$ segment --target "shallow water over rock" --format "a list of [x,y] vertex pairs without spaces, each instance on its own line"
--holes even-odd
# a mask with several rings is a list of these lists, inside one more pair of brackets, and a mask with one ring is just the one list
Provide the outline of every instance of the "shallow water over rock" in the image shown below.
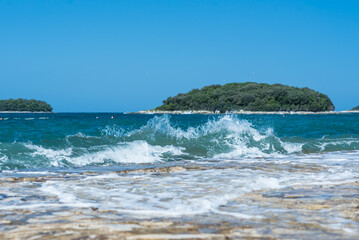
[[[29,173],[18,171],[5,171],[1,173],[0,227],[2,239],[9,239],[39,237],[44,238],[78,238],[82,237],[112,239],[118,238],[139,239],[188,239],[263,238],[300,239],[316,236],[316,239],[353,239],[359,236],[359,181],[357,153],[347,153],[347,160],[338,159],[334,156],[315,155],[303,157],[280,163],[275,159],[259,159],[249,162],[219,161],[185,162],[180,165],[164,165],[156,167],[150,166],[119,168],[115,171],[100,169],[73,171],[54,171]],[[318,165],[318,158],[327,159],[326,164]]]

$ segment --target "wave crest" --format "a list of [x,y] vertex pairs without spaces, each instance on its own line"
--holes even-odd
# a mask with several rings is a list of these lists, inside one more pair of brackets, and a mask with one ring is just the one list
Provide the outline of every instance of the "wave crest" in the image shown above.
[[235,115],[212,116],[208,119],[196,118],[177,119],[168,115],[162,115],[153,117],[141,125],[137,121],[135,125],[126,123],[103,127],[93,134],[78,133],[55,139],[39,141],[35,144],[30,142],[24,143],[19,142],[7,143],[0,143],[0,168],[4,169],[44,167],[61,167],[72,166],[105,165],[128,163],[148,163],[172,161],[172,160],[223,159],[239,160],[248,158],[265,157],[281,157],[293,154],[299,154],[359,150],[359,139],[354,136],[342,136],[335,138],[327,136],[316,139],[293,136],[283,137],[276,135],[273,128],[256,125]]
[[149,120],[147,124],[138,129],[127,132],[123,128],[117,129],[118,126],[111,127],[107,126],[103,132],[108,136],[119,137],[122,141],[143,140],[153,143],[158,143],[167,142],[171,144],[180,146],[185,148],[188,153],[194,156],[206,157],[233,158],[247,156],[266,156],[273,153],[289,154],[301,152],[303,144],[284,142],[273,134],[273,129],[268,128],[263,131],[257,130],[249,121],[240,119],[236,115],[225,115],[218,118],[210,119],[207,122],[196,127],[190,127],[183,129],[174,125],[168,115],[161,116],[156,116]]

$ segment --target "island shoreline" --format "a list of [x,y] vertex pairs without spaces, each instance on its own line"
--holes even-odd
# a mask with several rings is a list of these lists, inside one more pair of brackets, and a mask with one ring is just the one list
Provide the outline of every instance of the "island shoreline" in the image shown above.
[[31,113],[29,114],[36,113],[56,113],[54,112],[38,111],[34,112],[28,111],[0,111],[0,114],[4,114],[15,113],[24,113],[28,114]]
[[234,111],[222,113],[218,112],[220,111],[212,112],[214,111],[200,110],[178,111],[169,111],[149,110],[141,110],[143,111],[134,112],[130,112],[126,114],[184,114],[182,115],[189,114],[193,114],[214,115],[212,114],[219,115],[224,115],[228,114],[241,115],[241,114],[246,115],[316,115],[337,114],[359,113],[359,111],[336,111],[314,112],[305,112],[297,111],[299,112],[291,111],[279,111],[275,112],[257,111]]

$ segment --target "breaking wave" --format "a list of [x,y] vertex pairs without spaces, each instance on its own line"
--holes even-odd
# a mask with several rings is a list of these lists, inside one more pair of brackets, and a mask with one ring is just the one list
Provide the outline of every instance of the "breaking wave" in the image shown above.
[[48,167],[87,166],[123,164],[133,164],[162,162],[182,160],[215,159],[223,159],[242,160],[248,158],[259,158],[285,156],[298,154],[359,150],[359,138],[347,136],[332,138],[326,136],[318,138],[308,138],[292,136],[278,136],[272,127],[257,126],[235,115],[227,115],[210,118],[205,122],[197,124],[186,124],[177,123],[167,115],[151,117],[145,124],[139,125],[123,126],[119,124],[108,125],[100,128],[97,134],[89,135],[80,132],[53,140],[53,142],[26,142],[0,143],[0,169]]

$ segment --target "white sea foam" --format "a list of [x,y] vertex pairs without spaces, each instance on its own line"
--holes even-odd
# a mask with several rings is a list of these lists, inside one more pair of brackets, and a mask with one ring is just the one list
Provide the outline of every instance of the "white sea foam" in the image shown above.
[[150,132],[154,134],[159,132],[172,137],[179,139],[183,138],[190,139],[202,137],[210,134],[217,133],[226,132],[241,135],[246,134],[250,134],[257,142],[265,137],[255,129],[252,126],[248,121],[244,120],[240,120],[236,117],[231,115],[226,115],[222,117],[217,120],[210,120],[206,123],[202,125],[195,128],[190,126],[187,130],[183,130],[180,128],[172,126],[170,120],[169,116],[165,115],[160,117],[156,116],[150,120],[148,122],[145,126],[137,130],[131,132],[127,135],[132,135],[146,130],[150,130]]
[[263,175],[254,176],[243,171],[228,170],[217,170],[195,171],[191,172],[170,174],[159,178],[151,174],[131,176],[132,175],[124,176],[113,174],[105,174],[101,176],[88,177],[79,182],[46,182],[40,190],[57,196],[62,203],[72,206],[74,203],[79,206],[87,206],[94,203],[101,209],[108,209],[115,210],[121,213],[133,215],[146,218],[151,216],[172,217],[179,217],[185,215],[207,214],[212,212],[242,218],[254,218],[255,215],[229,211],[219,208],[247,192],[255,190],[276,188],[280,187],[277,180],[271,177],[269,178]]
[[102,130],[102,134],[106,136],[109,136],[120,137],[125,135],[126,131],[122,128],[116,125],[112,125],[114,126],[107,126],[103,129]]
[[[174,125],[168,115],[152,117],[144,126],[132,131],[126,131],[120,126],[107,126],[102,130],[103,136],[89,136],[79,132],[74,135],[68,135],[65,140],[69,147],[62,149],[52,149],[29,143],[24,146],[32,150],[32,157],[43,156],[49,159],[51,166],[65,166],[69,165],[80,166],[95,164],[132,163],[151,163],[164,161],[185,155],[189,158],[196,159],[206,158],[230,160],[277,157],[284,158],[289,155],[302,154],[306,146],[320,152],[337,145],[345,145],[354,149],[359,140],[349,138],[341,140],[325,139],[319,139],[304,143],[285,141],[276,136],[272,128],[258,130],[249,122],[233,115],[226,115],[211,119],[205,123],[196,127],[190,127],[183,129]],[[98,145],[93,146],[93,141],[86,142],[86,147],[82,147],[76,138],[89,139],[96,139]],[[111,136],[117,139],[106,137]]]
[[186,129],[182,129],[171,124],[170,118],[168,115],[156,116],[149,120],[146,125],[139,129],[128,132],[118,126],[107,127],[103,130],[103,134],[118,137],[124,136],[129,137],[134,137],[138,136],[155,140],[156,138],[167,137],[174,139],[181,143],[187,144],[183,140],[187,140],[188,145],[198,144],[195,141],[203,139],[204,145],[211,153],[211,148],[220,147],[229,149],[225,152],[219,153],[215,151],[212,157],[219,158],[236,158],[245,156],[256,157],[263,157],[273,153],[289,154],[294,153],[298,153],[302,151],[303,144],[299,143],[284,142],[274,135],[273,129],[269,128],[262,132],[254,128],[252,124],[233,115],[226,115],[222,116],[217,119],[210,120],[204,124],[197,127],[190,127]]
[[0,162],[4,162],[8,160],[8,157],[5,155],[1,154],[0,157]]
[[66,139],[73,137],[88,138],[98,138],[100,137],[93,136],[89,136],[81,132],[78,132],[78,133],[71,135],[66,136]]
[[11,170],[4,170],[1,172],[8,173],[19,175],[54,175],[55,173],[47,171],[27,171]]
[[[67,205],[78,204],[75,206],[94,206],[104,210],[115,210],[121,213],[141,218],[164,217],[177,217],[207,214],[215,214],[231,216],[237,218],[261,218],[261,214],[256,209],[252,210],[246,205],[242,205],[237,201],[242,195],[253,191],[264,190],[277,190],[288,187],[336,184],[357,181],[359,177],[359,169],[349,169],[344,165],[338,165],[334,162],[328,162],[328,167],[319,172],[299,172],[275,171],[267,171],[247,169],[211,169],[199,171],[188,171],[157,175],[157,174],[123,174],[110,173],[94,176],[88,176],[81,180],[68,182],[58,181],[46,182],[41,190],[47,193],[56,195],[63,204]],[[307,161],[315,163],[318,159],[307,159]],[[359,164],[359,160],[355,160],[354,165]],[[230,207],[235,204],[236,208]],[[279,165],[288,163],[277,163]]]
[[88,201],[78,199],[77,194],[74,194],[66,191],[66,185],[60,184],[58,184],[54,181],[48,181],[44,184],[43,184],[39,190],[49,193],[49,194],[57,196],[60,202],[65,205],[69,205],[73,207],[90,207],[94,205],[95,204],[92,204]]
[[159,162],[163,160],[164,154],[179,155],[183,155],[182,148],[178,147],[170,146],[153,146],[144,141],[136,141],[122,144],[113,147],[109,147],[104,150],[99,152],[89,153],[79,157],[69,159],[68,161],[81,166],[93,163],[102,163],[108,160],[118,163],[150,163]]
[[350,146],[355,144],[359,144],[359,139],[348,139],[344,138],[339,140],[335,140],[327,139],[322,138],[321,140],[325,140],[324,142],[320,142],[317,144],[321,151],[324,151],[328,148],[326,147],[342,146],[344,145],[348,147],[349,146],[350,148]]
[[252,126],[248,121],[244,120],[240,120],[235,116],[230,115],[226,115],[218,119],[210,120],[206,123],[197,127],[190,127],[185,130],[178,127],[174,127],[171,123],[170,118],[167,114],[162,116],[156,116],[149,120],[146,125],[138,129],[128,132],[127,132],[122,128],[116,125],[112,127],[108,126],[103,129],[103,133],[106,135],[109,135],[117,137],[120,136],[132,136],[136,134],[143,133],[154,135],[159,133],[167,136],[179,139],[185,138],[186,139],[193,139],[205,136],[210,134],[224,132],[243,134],[247,133],[251,134],[256,141],[258,141],[264,138],[263,134],[262,134],[252,127]]
[[26,142],[25,147],[34,151],[30,154],[34,157],[39,156],[43,156],[51,160],[51,165],[55,167],[61,166],[61,164],[60,164],[63,160],[67,160],[72,153],[72,148],[71,148],[56,150],[39,146],[31,143],[27,143]]
[[302,151],[304,144],[302,143],[296,143],[284,142],[279,139],[278,140],[283,148],[287,151],[286,152],[290,154],[295,153],[300,153]]
[[[99,172],[96,176],[80,175],[73,173],[64,175],[59,174],[55,177],[50,173],[46,182],[28,182],[16,183],[18,188],[4,186],[2,193],[12,198],[11,202],[7,201],[0,201],[0,209],[10,209],[55,208],[59,209],[63,207],[74,208],[87,208],[92,207],[107,210],[115,211],[128,217],[151,219],[155,217],[175,218],[180,217],[189,217],[205,215],[217,218],[226,217],[241,219],[246,219],[268,217],[265,211],[246,203],[242,196],[253,191],[269,190],[280,193],[291,188],[297,188],[312,189],[319,186],[359,181],[359,151],[355,152],[342,152],[296,156],[291,155],[283,159],[274,158],[264,159],[250,159],[251,163],[247,165],[237,161],[233,168],[231,167],[208,168],[204,170],[163,173],[134,173],[118,174],[114,172],[106,173]],[[272,209],[261,206],[265,209],[275,212],[285,209]],[[22,201],[20,197],[31,196],[27,201]],[[303,167],[308,166],[308,169],[296,168],[296,165]],[[4,171],[5,175],[12,172]],[[261,166],[257,170],[254,166]],[[140,146],[145,143],[136,143]]]
[[7,163],[9,159],[8,158],[7,156],[2,154],[1,152],[0,154],[0,166],[1,168],[3,164]]
[[79,156],[74,155],[72,148],[57,150],[47,148],[29,143],[25,144],[26,148],[33,150],[31,154],[34,157],[39,156],[43,156],[50,160],[50,164],[55,167],[63,165],[65,161],[76,166],[82,166],[94,164],[110,162],[119,163],[149,163],[160,162],[169,157],[183,155],[183,148],[169,145],[165,146],[153,146],[144,141],[133,141],[135,142],[122,143],[115,146],[109,146],[99,151],[83,153]]

